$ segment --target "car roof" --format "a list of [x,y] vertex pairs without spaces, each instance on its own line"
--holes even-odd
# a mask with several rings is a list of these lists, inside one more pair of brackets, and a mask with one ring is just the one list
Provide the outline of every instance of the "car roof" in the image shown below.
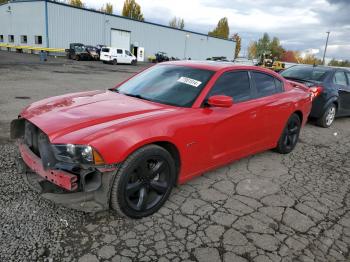
[[321,65],[317,65],[301,64],[297,64],[292,66],[289,68],[294,67],[299,67],[314,68],[319,68],[331,71],[337,69],[336,67],[333,67]]
[[196,68],[209,70],[214,71],[219,71],[228,69],[237,70],[256,70],[269,73],[270,74],[277,75],[279,75],[271,70],[256,66],[236,64],[232,62],[214,61],[205,61],[185,60],[181,60],[179,61],[174,61],[164,62],[160,64],[166,64],[183,66],[187,66]]

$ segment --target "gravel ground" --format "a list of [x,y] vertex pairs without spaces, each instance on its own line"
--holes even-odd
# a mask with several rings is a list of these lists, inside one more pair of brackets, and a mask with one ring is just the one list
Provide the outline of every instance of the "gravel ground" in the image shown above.
[[[16,151],[15,146],[4,138],[0,146],[0,220],[2,226],[0,232],[0,261],[211,261],[350,261],[350,119],[343,118],[337,120],[332,128],[324,129],[308,124],[301,134],[301,140],[296,149],[290,155],[282,155],[269,151],[238,161],[222,168],[205,174],[184,185],[175,188],[169,200],[158,213],[150,217],[139,220],[121,218],[113,212],[105,212],[93,215],[86,214],[57,206],[41,198],[27,187],[16,171],[14,163]],[[29,89],[36,85],[44,85],[36,77],[48,68],[38,66],[36,70],[23,79],[14,81],[13,86],[26,84]],[[100,79],[84,83],[91,88],[96,81],[108,86],[114,73],[104,73],[103,79],[108,78],[105,83]],[[65,74],[65,81],[74,81],[78,74]],[[7,77],[0,76],[0,83],[10,83]],[[7,124],[9,115],[2,115],[0,120]],[[55,81],[46,84],[53,87],[50,92],[55,93]],[[13,69],[12,74],[19,73],[21,67]],[[0,84],[2,94],[8,91]],[[7,111],[15,115],[19,109]],[[49,78],[58,77],[53,73]],[[1,104],[0,109],[6,107]],[[4,131],[8,127],[2,126]]]

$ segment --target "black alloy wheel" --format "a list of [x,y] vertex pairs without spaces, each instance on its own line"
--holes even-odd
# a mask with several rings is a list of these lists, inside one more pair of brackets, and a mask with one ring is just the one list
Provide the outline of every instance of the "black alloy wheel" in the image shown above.
[[135,218],[141,218],[152,214],[158,210],[168,198],[174,184],[175,174],[175,165],[170,153],[163,148],[155,145],[149,145],[138,150],[127,159],[119,170],[112,188],[111,199],[111,207],[123,215]]
[[278,144],[276,148],[276,151],[282,154],[287,154],[291,152],[295,147],[298,141],[301,128],[301,121],[298,115],[297,114],[293,114],[289,119],[286,125],[278,142]]

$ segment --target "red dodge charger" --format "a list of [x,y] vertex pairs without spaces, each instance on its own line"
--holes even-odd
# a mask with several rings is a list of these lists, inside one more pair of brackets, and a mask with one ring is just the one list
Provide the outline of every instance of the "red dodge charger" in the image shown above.
[[230,63],[181,61],[164,63],[151,67],[108,91],[94,91],[70,94],[46,99],[32,104],[22,111],[19,117],[11,123],[11,136],[18,141],[19,148],[18,167],[31,187],[37,190],[46,198],[68,207],[90,212],[111,208],[126,216],[138,218],[150,215],[158,210],[168,198],[174,185],[183,183],[207,171],[255,153],[271,149],[283,154],[291,152],[296,146],[301,128],[307,120],[311,107],[312,94],[303,85],[286,80],[274,72],[259,67],[234,65]]

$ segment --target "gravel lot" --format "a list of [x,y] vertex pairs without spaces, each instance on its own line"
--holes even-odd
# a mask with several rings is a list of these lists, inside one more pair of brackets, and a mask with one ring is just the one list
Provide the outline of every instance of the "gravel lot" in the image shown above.
[[[166,205],[156,215],[140,220],[122,219],[112,212],[106,212],[90,215],[57,206],[41,198],[26,186],[16,172],[14,163],[15,147],[8,139],[9,123],[27,103],[46,97],[68,92],[108,88],[146,66],[116,66],[104,65],[98,62],[78,62],[52,58],[48,63],[40,64],[37,56],[0,52],[0,222],[0,261],[197,261],[350,261],[350,118],[338,119],[332,128],[324,129],[308,124],[302,133],[300,142],[294,152],[284,156],[270,151],[246,158],[200,177],[175,189]],[[26,96],[30,99],[15,99]]]

